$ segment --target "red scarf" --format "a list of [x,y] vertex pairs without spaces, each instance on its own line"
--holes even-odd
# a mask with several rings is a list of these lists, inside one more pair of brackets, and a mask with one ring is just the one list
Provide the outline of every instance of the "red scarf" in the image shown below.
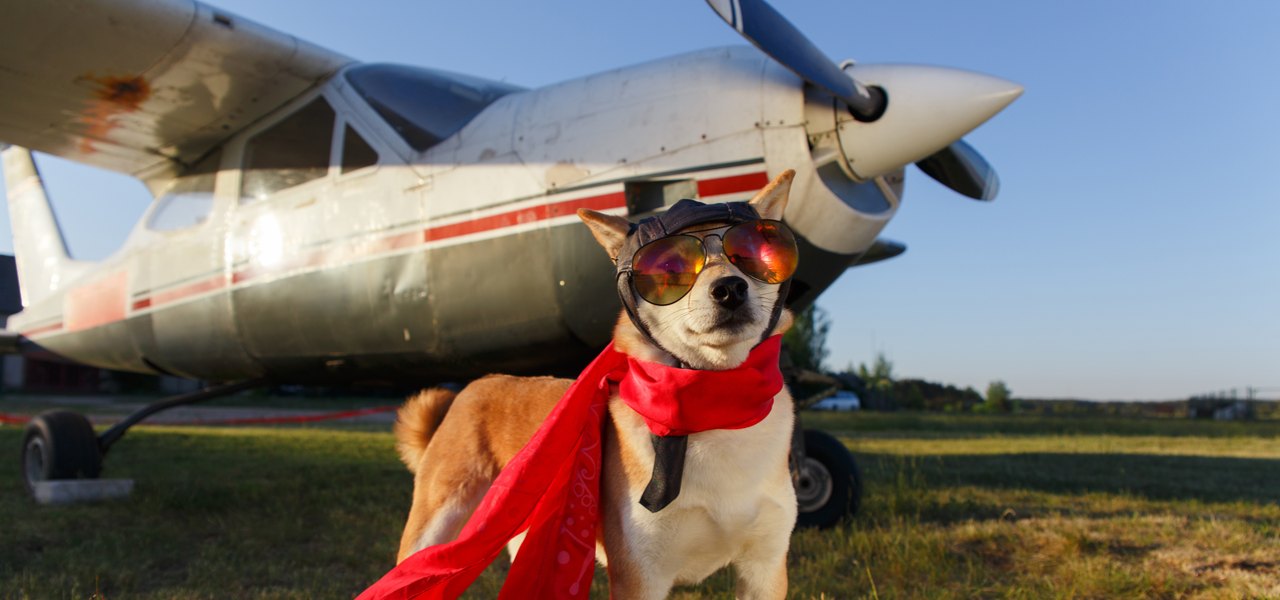
[[587,598],[594,570],[600,477],[602,424],[612,383],[619,383],[620,397],[643,417],[651,432],[658,435],[682,435],[715,429],[738,429],[753,426],[769,414],[775,396],[784,386],[778,364],[782,336],[773,336],[754,348],[742,366],[726,371],[687,370],[636,360],[607,347],[579,376],[525,447],[504,468],[456,540],[421,550],[406,559],[359,596],[358,600],[428,598],[457,598],[497,556],[508,541],[523,531],[529,530],[504,584],[499,598]]

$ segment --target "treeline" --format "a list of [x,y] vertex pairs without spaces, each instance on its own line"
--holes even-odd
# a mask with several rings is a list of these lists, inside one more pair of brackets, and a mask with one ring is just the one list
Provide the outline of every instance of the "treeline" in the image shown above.
[[[1159,418],[1191,418],[1237,420],[1280,420],[1280,402],[1261,400],[1227,400],[1206,404],[1204,399],[1194,398],[1187,400],[1147,401],[1100,401],[1052,398],[1048,399],[1022,399],[1018,401],[1020,412],[1044,415],[1069,416],[1105,416]],[[1221,412],[1218,409],[1244,409]]]
[[[872,410],[896,410],[900,409],[951,412],[1013,412],[1017,407],[1010,390],[1003,381],[991,381],[984,396],[971,387],[964,388],[918,379],[898,379],[894,377],[892,364],[882,352],[871,365],[861,364],[856,369],[850,364],[844,371],[831,375],[839,381],[838,386],[852,391],[858,395],[864,408]],[[793,394],[799,400],[812,397],[820,397],[835,390],[831,383],[795,376],[797,372],[826,373],[825,360],[829,353],[826,347],[826,338],[830,328],[830,321],[825,312],[814,305],[796,313],[793,326],[784,336],[788,363],[784,369],[792,373]]]
[[[836,376],[861,398],[863,407],[874,410],[916,410],[953,413],[976,412],[1012,412],[1019,407],[1006,384],[1000,380],[989,384],[985,397],[972,387],[961,388],[953,385],[912,378],[898,379],[876,375],[876,370],[862,367],[855,371],[848,370]],[[878,361],[891,366],[882,356]]]

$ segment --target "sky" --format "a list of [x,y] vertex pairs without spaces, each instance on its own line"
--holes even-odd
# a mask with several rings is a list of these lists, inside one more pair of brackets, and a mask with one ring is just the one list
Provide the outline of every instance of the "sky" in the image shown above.
[[[774,1],[774,6],[835,61],[932,64],[989,73],[1025,85],[1024,97],[966,137],[1001,173],[1001,195],[990,205],[961,198],[910,167],[902,207],[881,235],[908,245],[905,256],[847,272],[817,302],[830,318],[828,367],[839,369],[887,356],[897,375],[983,389],[1002,379],[1018,398],[1072,397],[1103,400],[1184,398],[1192,394],[1258,388],[1262,397],[1280,397],[1280,189],[1274,176],[1280,167],[1280,2],[1258,0],[1218,3],[1166,0],[1043,2],[916,0],[888,2]],[[369,4],[326,0],[300,3],[224,0],[213,5],[361,60],[417,64],[535,87],[692,50],[744,42],[700,1],[599,2],[556,0],[533,2],[388,0]],[[37,158],[72,253],[86,260],[102,259],[119,247],[150,200],[140,182],[44,156]],[[6,211],[0,218],[0,252],[13,252]]]

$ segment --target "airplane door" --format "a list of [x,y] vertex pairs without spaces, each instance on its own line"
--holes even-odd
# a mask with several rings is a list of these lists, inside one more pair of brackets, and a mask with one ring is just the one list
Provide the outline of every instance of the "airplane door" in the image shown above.
[[327,375],[353,366],[364,373],[382,363],[395,364],[405,355],[419,353],[430,342],[425,289],[426,269],[421,256],[422,208],[420,195],[412,190],[418,176],[388,163],[395,159],[380,151],[323,96],[316,96],[292,113],[251,133],[243,147],[240,199],[231,233],[232,241],[228,256],[234,283],[233,299],[237,326],[246,351],[273,372],[303,377]]
[[329,252],[333,259],[327,268],[333,280],[343,282],[343,291],[337,292],[345,302],[331,327],[349,353],[362,356],[364,361],[381,361],[393,367],[402,363],[398,356],[419,356],[434,349],[435,338],[427,305],[428,300],[426,254],[422,251],[425,186],[416,173],[399,162],[392,152],[378,149],[377,141],[361,124],[341,116],[335,140],[335,170],[327,213],[331,231],[336,241]]
[[299,360],[316,366],[319,357],[335,349],[329,331],[327,304],[335,301],[325,296],[321,281],[305,276],[324,266],[323,248],[332,237],[325,213],[330,187],[330,153],[337,114],[322,96],[316,96],[285,116],[257,128],[239,147],[240,178],[226,257],[233,287],[232,298],[237,330],[245,351],[271,371],[297,368]]
[[145,361],[153,368],[176,375],[209,380],[226,380],[257,376],[261,370],[243,351],[238,342],[231,304],[226,289],[229,283],[224,267],[226,215],[231,199],[215,195],[215,182],[221,155],[215,152],[178,179],[159,197],[147,216],[144,226],[155,240],[140,251],[137,257],[137,281],[130,299],[133,311],[141,317],[130,320],[134,336]]

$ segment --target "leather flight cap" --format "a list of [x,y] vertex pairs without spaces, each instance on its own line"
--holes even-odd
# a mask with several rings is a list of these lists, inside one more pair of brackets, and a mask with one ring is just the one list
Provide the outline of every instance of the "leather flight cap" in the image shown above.
[[617,273],[630,272],[632,268],[634,255],[643,246],[653,241],[670,235],[691,226],[711,222],[723,222],[729,225],[760,219],[758,212],[748,202],[738,202],[706,204],[690,199],[682,199],[665,212],[644,219],[637,223],[633,223],[618,254]]

